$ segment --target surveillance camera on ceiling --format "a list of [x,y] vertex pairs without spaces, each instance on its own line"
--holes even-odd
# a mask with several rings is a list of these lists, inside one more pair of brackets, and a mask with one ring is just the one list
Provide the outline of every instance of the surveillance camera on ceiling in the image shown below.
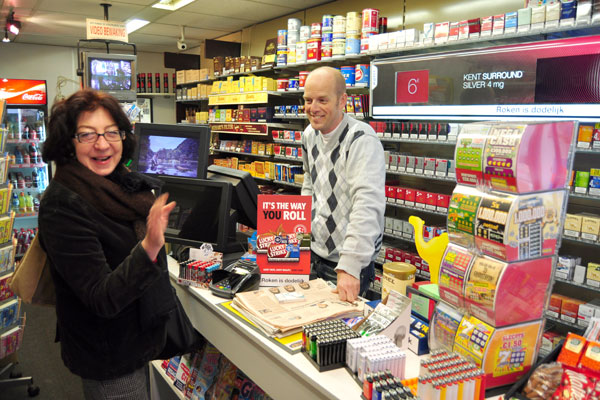
[[186,42],[185,41],[184,30],[184,26],[182,26],[180,27],[181,31],[181,35],[180,39],[177,42],[177,46],[179,50],[184,51],[182,50],[187,50],[188,46]]

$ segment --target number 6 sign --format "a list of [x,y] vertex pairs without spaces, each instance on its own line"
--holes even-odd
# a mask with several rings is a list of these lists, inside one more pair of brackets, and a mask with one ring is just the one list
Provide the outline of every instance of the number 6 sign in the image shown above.
[[416,71],[405,71],[396,73],[396,104],[415,103],[427,103],[429,93],[428,89],[429,83],[429,70],[418,70]]

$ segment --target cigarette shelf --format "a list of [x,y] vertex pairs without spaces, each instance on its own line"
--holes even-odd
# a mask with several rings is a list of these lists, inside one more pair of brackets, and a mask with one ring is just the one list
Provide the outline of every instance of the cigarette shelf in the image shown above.
[[176,94],[174,93],[139,93],[138,91],[137,96],[137,97],[146,98],[155,98],[162,97],[166,98],[175,97]]
[[209,100],[209,98],[207,97],[202,97],[204,98],[190,99],[177,99],[176,102],[179,103],[191,103],[204,102]]
[[259,91],[255,92],[231,93],[209,95],[209,106],[220,105],[235,105],[258,104],[264,104],[268,103],[269,96],[281,96],[282,92],[272,91]]
[[274,179],[272,182],[287,186],[289,186],[297,188],[301,188],[302,186],[303,185],[298,183],[292,182],[288,182]]
[[390,143],[405,143],[424,144],[447,145],[456,146],[456,140],[424,140],[404,138],[379,137],[381,142]]
[[386,170],[387,175],[388,174],[406,176],[412,176],[420,178],[424,178],[434,180],[450,182],[454,182],[457,180],[453,177],[440,177],[433,175],[429,175],[413,173],[396,171],[388,170]]
[[568,237],[570,236],[563,235],[562,239],[572,243],[579,243],[587,245],[591,245],[600,247],[600,242],[597,242],[584,239],[580,238]]
[[347,65],[348,63],[361,64],[369,63],[372,57],[366,54],[360,54],[354,55],[332,57],[327,59],[317,60],[313,60],[301,63],[291,63],[284,65],[274,66],[275,71],[287,72],[291,72],[289,73],[305,70],[309,67],[317,67],[325,65],[332,66],[339,65],[337,66]]
[[275,160],[285,161],[296,162],[302,163],[302,158],[294,157],[279,156],[275,155],[276,156],[273,156]]
[[[346,92],[350,94],[368,94],[369,92],[369,87],[367,86],[347,86],[346,88]],[[290,89],[283,91],[279,91],[280,93],[285,94],[303,94],[304,92],[304,88],[300,88],[298,89]]]
[[393,207],[407,209],[430,214],[445,216],[447,216],[447,211],[440,211],[427,209],[414,206],[410,206],[388,202],[386,202],[386,204]]
[[582,148],[576,148],[576,152],[579,153],[587,153],[596,154],[600,154],[600,149],[596,149],[590,148],[586,149]]
[[306,114],[291,115],[279,114],[274,114],[274,118],[276,118],[286,120],[305,120],[307,119]]
[[414,238],[409,238],[395,234],[384,232],[383,235],[387,237],[404,241],[411,243],[415,243]]
[[574,330],[573,332],[576,333],[581,333],[587,328],[582,326],[562,320],[551,316],[546,314],[545,317],[547,321],[551,321],[556,323],[570,328]]
[[301,145],[303,144],[299,141],[297,141],[278,139],[273,139],[273,142],[275,143],[286,144],[297,145]]
[[212,151],[216,153],[233,154],[237,155],[254,157],[261,158],[265,158],[270,159],[274,157],[275,156],[269,155],[262,155],[251,153],[232,151],[216,149],[212,149]]
[[582,288],[598,292],[600,292],[600,288],[599,287],[595,287],[585,284],[579,283],[572,281],[560,278],[555,277],[555,281]]
[[589,193],[587,194],[583,194],[572,192],[570,192],[569,195],[570,198],[588,199],[593,200],[600,200],[600,195],[590,195]]
[[[209,125],[221,124],[244,125],[264,125],[271,128],[280,128],[284,129],[289,128],[289,129],[296,128],[301,128],[301,126],[297,124],[289,123],[267,122],[244,122],[234,121],[236,122],[228,121],[209,121]],[[233,132],[236,133],[241,133],[239,132]]]

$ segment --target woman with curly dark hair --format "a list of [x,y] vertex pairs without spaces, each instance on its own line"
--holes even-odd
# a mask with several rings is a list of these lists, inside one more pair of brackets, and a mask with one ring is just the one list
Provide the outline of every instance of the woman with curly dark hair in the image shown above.
[[123,164],[134,153],[135,141],[129,120],[115,99],[104,93],[88,89],[79,91],[52,107],[47,138],[41,155],[46,163],[55,162],[56,172],[41,201],[39,216],[39,239],[50,260],[50,267],[56,291],[57,339],[61,344],[61,353],[65,365],[83,380],[84,392],[87,399],[144,399],[148,398],[147,363],[158,356],[165,346],[165,323],[176,304],[170,284],[164,247],[164,233],[174,202],[167,204],[167,195],[154,196],[153,191],[160,189],[160,182],[138,173],[128,171]]

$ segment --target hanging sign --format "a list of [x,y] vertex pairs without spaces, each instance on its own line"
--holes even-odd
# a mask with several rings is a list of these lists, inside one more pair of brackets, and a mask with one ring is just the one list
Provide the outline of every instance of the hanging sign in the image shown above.
[[86,18],[86,36],[87,40],[94,39],[113,40],[128,43],[128,35],[125,23],[118,21],[112,21],[93,19]]

